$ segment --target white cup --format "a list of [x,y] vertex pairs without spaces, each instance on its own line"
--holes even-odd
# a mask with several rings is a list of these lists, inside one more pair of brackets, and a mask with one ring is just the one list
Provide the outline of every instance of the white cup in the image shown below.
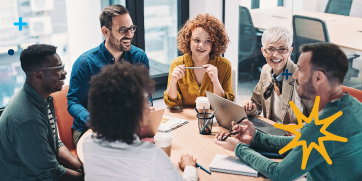
[[196,101],[195,99],[196,105],[196,110],[197,108],[199,112],[201,113],[205,112],[203,110],[203,107],[205,107],[205,111],[208,112],[210,111],[210,104],[208,98],[203,96],[199,96],[201,97],[197,97]]
[[171,147],[172,135],[169,133],[162,133],[158,132],[154,137],[155,144],[164,150],[169,157],[171,153]]

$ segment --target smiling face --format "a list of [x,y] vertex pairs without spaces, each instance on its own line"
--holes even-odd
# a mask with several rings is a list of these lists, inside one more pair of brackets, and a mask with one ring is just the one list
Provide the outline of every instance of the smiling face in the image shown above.
[[106,39],[106,43],[113,49],[113,51],[119,52],[123,52],[128,51],[131,49],[131,42],[133,38],[134,34],[134,32],[129,31],[125,34],[122,34],[119,32],[119,28],[129,28],[134,25],[133,24],[131,17],[127,14],[122,14],[124,15],[120,15],[112,17],[112,26],[110,30],[109,28],[109,34],[105,35]]
[[311,98],[315,97],[316,91],[316,90],[313,84],[313,73],[315,72],[311,72],[311,68],[310,61],[312,54],[311,52],[305,52],[300,55],[297,65],[298,68],[293,75],[293,79],[295,79],[297,84],[299,85],[297,89],[297,92],[300,98],[302,98],[310,100]]
[[[262,47],[261,49],[262,53],[266,60],[268,64],[273,70],[276,74],[277,75],[279,75],[282,71],[285,66],[290,55],[293,49],[293,47],[288,48],[288,47],[285,40],[283,40],[281,41],[267,44],[266,47]],[[279,51],[281,52],[283,48],[288,50],[286,54],[278,53],[277,49],[281,49]]]
[[[43,88],[46,92],[50,94],[61,90],[63,85],[64,85],[64,81],[66,77],[67,72],[63,69],[62,68],[58,68],[56,69],[41,69],[44,75],[44,78],[43,78],[41,83]],[[43,63],[42,67],[52,67],[61,66],[62,62],[58,54],[54,53],[56,54],[46,56],[47,60],[49,60]]]
[[208,56],[212,49],[212,42],[210,34],[204,29],[199,27],[200,28],[193,29],[190,43],[190,47],[192,54],[192,56],[194,56],[198,58],[203,58],[207,56]]

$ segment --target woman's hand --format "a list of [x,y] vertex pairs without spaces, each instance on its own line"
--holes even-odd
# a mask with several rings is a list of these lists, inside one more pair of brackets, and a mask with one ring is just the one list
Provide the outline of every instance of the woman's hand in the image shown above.
[[186,154],[187,155],[182,155],[179,162],[178,163],[181,170],[185,170],[183,169],[188,165],[195,167],[196,167],[196,160],[198,159],[194,159],[192,155]]
[[242,106],[243,106],[245,110],[248,115],[256,109],[256,107],[255,103],[254,103],[250,100],[246,100],[240,103],[241,105]]
[[171,78],[170,83],[175,83],[176,85],[176,82],[184,76],[185,76],[185,65],[183,64],[184,65],[179,65],[173,69],[173,72],[171,74]]
[[207,71],[208,75],[213,83],[220,81],[218,79],[218,71],[217,67],[216,67],[213,65],[209,64],[206,64],[202,66],[206,68],[206,73]]

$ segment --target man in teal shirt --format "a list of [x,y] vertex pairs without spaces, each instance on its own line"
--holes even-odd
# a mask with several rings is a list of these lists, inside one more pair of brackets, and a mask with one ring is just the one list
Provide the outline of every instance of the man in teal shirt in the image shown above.
[[84,174],[77,170],[82,167],[81,162],[75,157],[70,152],[59,139],[57,129],[55,113],[51,93],[61,90],[64,83],[66,72],[63,64],[58,55],[54,46],[41,44],[42,45],[32,45],[22,51],[20,56],[21,66],[26,74],[26,81],[22,89],[14,95],[6,107],[0,119],[0,180],[25,180],[29,181],[36,180],[83,180]]
[[[225,134],[224,132],[215,136],[215,143],[228,150],[235,151],[235,155],[253,167],[265,176],[274,180],[293,180],[308,172],[307,180],[334,180],[338,181],[345,180],[362,180],[362,146],[361,142],[362,138],[362,104],[347,93],[342,92],[342,85],[344,77],[348,69],[348,61],[345,55],[338,46],[328,43],[302,45],[301,49],[302,53],[297,64],[298,68],[293,77],[299,86],[297,89],[299,97],[315,101],[316,96],[320,96],[319,113],[319,121],[331,116],[340,111],[344,113],[335,120],[327,127],[326,131],[341,137],[347,138],[348,142],[330,141],[324,141],[324,147],[333,163],[329,165],[323,156],[314,147],[309,156],[305,169],[301,169],[303,154],[303,150],[302,146],[298,146],[292,149],[281,162],[276,162],[265,157],[254,151],[253,149],[261,149],[273,152],[277,152],[291,142],[294,137],[281,137],[269,135],[256,131],[252,123],[247,120],[243,121],[247,126],[236,125],[232,122],[234,131],[239,131],[239,134],[234,138],[227,138],[225,142],[220,140]],[[315,119],[305,125],[301,131],[301,136],[298,140],[305,140],[308,147],[312,141],[319,145],[318,138],[326,136],[320,132],[323,125],[315,125]]]

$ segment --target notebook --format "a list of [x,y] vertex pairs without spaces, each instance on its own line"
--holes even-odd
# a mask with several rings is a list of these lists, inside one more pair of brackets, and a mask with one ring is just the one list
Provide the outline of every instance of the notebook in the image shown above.
[[209,166],[210,171],[226,173],[241,175],[251,176],[256,177],[258,176],[258,171],[253,168],[249,165],[235,156],[231,156],[216,154]]
[[182,119],[164,115],[161,120],[161,123],[159,127],[158,126],[158,131],[163,133],[167,133],[170,132],[175,129],[188,123],[189,122],[185,119]]

